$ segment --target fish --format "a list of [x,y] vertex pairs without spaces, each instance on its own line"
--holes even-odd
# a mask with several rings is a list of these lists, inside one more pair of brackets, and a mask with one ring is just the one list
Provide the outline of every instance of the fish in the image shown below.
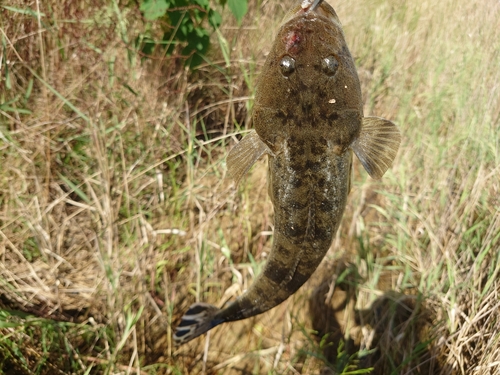
[[243,294],[223,308],[201,302],[193,304],[182,317],[173,337],[177,345],[184,344],[221,324],[248,318],[266,312],[289,298],[310,278],[330,248],[342,218],[351,184],[353,152],[370,176],[378,180],[392,164],[402,139],[399,130],[391,121],[377,117],[364,117],[360,83],[352,56],[347,46],[340,21],[333,7],[322,0],[304,0],[293,7],[285,17],[262,69],[256,89],[252,118],[254,127],[230,152],[227,158],[228,174],[238,183],[256,161],[268,154],[268,192],[274,207],[274,224],[273,245],[263,270]]

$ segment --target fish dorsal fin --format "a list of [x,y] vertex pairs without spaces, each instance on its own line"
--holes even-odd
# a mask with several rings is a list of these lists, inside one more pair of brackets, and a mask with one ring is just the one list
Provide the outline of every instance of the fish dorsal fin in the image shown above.
[[401,139],[401,135],[397,127],[391,122],[385,119],[374,117],[364,117],[361,132],[359,137],[352,143],[351,147],[366,170],[373,179],[380,179],[391,165],[397,153]]
[[255,162],[265,153],[272,154],[272,152],[269,148],[260,138],[256,132],[253,130],[243,138],[236,146],[232,148],[227,158],[227,166],[229,175],[233,178],[237,185],[240,180],[248,171]]

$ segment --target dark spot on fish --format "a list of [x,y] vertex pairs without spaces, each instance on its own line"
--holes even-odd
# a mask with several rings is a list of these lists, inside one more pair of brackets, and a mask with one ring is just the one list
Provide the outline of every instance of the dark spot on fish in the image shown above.
[[304,233],[305,232],[304,228],[296,223],[292,224],[294,225],[287,225],[285,231],[285,235],[291,239],[296,239],[297,237],[301,237]]
[[290,144],[294,146],[300,147],[304,147],[305,142],[303,138],[302,137],[298,137],[294,134],[293,133],[290,137]]
[[320,167],[318,162],[316,162],[312,160],[308,159],[306,162],[305,167],[307,170],[314,171],[318,171]]
[[320,145],[324,148],[327,148],[328,146],[328,141],[324,136],[317,138],[316,144]]
[[311,113],[312,109],[312,107],[313,107],[311,103],[305,103],[303,102],[301,106],[302,110],[304,114],[308,114]]
[[300,139],[292,139],[291,138],[289,146],[293,151],[295,155],[303,155],[305,152],[305,144],[304,140]]
[[278,285],[290,274],[289,266],[279,263],[281,262],[274,261],[266,266],[264,273],[264,276]]
[[282,258],[289,258],[289,257],[291,254],[290,250],[285,247],[281,245],[280,244],[279,249],[280,253],[278,253],[284,257]]
[[298,290],[305,282],[309,279],[310,275],[305,275],[301,273],[296,271],[290,281],[284,285],[284,289],[289,293],[291,294]]
[[181,327],[194,325],[198,323],[196,320],[184,319],[182,319],[178,327]]
[[303,182],[302,178],[296,177],[289,182],[292,187],[296,189],[300,188],[302,186]]
[[326,181],[324,177],[321,177],[317,178],[316,182],[316,186],[321,189],[323,189],[325,187],[326,183]]
[[332,226],[326,227],[319,226],[315,226],[313,229],[312,236],[315,240],[321,241],[326,243],[331,244],[332,240],[333,240],[332,235],[332,228],[334,223],[332,223]]
[[332,121],[335,121],[339,119],[339,116],[338,112],[335,111],[327,115],[327,118]]
[[290,113],[285,112],[283,109],[280,109],[280,110],[276,112],[276,116],[277,120],[281,120],[282,121],[278,121],[284,126],[291,126],[295,124],[296,123],[296,119],[294,115]]
[[[327,142],[325,139],[321,138],[311,146],[311,153],[315,156],[320,157],[324,157],[328,147]],[[320,161],[323,162],[323,160]]]

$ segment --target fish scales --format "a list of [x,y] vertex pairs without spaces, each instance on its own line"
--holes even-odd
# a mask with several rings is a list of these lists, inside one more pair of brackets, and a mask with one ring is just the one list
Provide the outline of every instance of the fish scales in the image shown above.
[[183,344],[222,323],[243,319],[260,314],[278,305],[298,290],[312,275],[330,247],[341,220],[347,201],[351,181],[353,151],[372,178],[380,178],[392,163],[400,144],[400,133],[394,124],[387,120],[375,117],[364,117],[360,85],[354,62],[347,46],[340,22],[333,8],[321,0],[304,0],[287,14],[264,65],[256,91],[253,113],[254,130],[232,149],[227,159],[228,171],[237,183],[258,158],[265,154],[269,155],[268,192],[274,207],[274,233],[273,246],[263,271],[245,293],[223,309],[204,303],[194,303],[182,318],[174,336],[176,344]]

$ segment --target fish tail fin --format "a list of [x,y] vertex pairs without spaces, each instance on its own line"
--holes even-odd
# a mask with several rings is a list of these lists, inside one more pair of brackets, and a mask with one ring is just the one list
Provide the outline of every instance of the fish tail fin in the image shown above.
[[223,322],[222,320],[216,319],[216,314],[221,310],[215,306],[204,303],[196,303],[191,306],[181,319],[181,321],[177,328],[173,337],[176,344],[179,345],[183,344],[199,336],[208,331],[217,325]]

